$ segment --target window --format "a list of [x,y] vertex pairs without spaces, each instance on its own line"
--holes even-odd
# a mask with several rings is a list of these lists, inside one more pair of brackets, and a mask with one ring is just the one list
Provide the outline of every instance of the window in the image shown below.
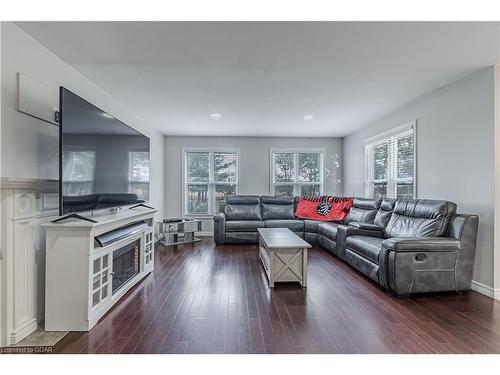
[[221,205],[224,201],[225,196],[237,194],[238,178],[238,155],[237,151],[221,151],[189,150],[184,152],[185,175],[184,188],[184,212],[188,215],[212,215],[220,211]]
[[271,194],[278,196],[292,196],[296,195],[307,196],[318,196],[322,194],[323,190],[323,156],[324,152],[321,150],[271,150]]
[[96,152],[91,150],[65,150],[63,153],[63,195],[69,196],[80,195],[86,195],[94,193],[95,175],[95,168]]
[[365,182],[365,193],[367,197],[378,198],[384,197],[397,198],[408,198],[410,199],[415,197],[415,127],[416,123],[412,122],[408,124],[381,135],[377,137],[366,140],[365,151],[365,173],[366,177]]
[[147,201],[149,200],[149,152],[145,151],[129,151],[129,167],[128,188],[128,192],[136,194],[139,199]]

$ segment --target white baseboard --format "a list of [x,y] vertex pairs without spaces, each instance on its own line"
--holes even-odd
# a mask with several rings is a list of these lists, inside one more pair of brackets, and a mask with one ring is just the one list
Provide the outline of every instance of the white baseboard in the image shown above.
[[500,299],[500,289],[495,289],[489,286],[479,282],[473,280],[472,282],[471,289],[477,292],[487,296],[491,298],[498,299]]
[[9,336],[9,344],[12,344],[10,345],[16,344],[24,338],[33,332],[38,328],[38,324],[37,319],[32,319],[26,323],[16,331],[15,332],[11,332]]

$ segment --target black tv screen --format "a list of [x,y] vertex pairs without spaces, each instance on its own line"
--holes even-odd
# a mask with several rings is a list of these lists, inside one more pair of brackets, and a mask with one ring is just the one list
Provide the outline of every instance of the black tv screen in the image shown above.
[[60,87],[60,214],[83,211],[89,211],[145,202],[149,201],[149,180],[150,146],[149,138],[102,110],[63,87]]

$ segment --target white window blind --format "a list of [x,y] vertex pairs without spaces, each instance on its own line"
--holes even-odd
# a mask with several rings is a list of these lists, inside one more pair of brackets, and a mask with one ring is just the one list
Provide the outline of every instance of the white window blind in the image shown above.
[[292,196],[296,195],[307,196],[318,196],[322,194],[323,190],[323,151],[309,150],[281,150],[275,149],[271,151],[271,194],[277,196]]
[[385,197],[394,198],[415,198],[416,194],[415,157],[415,121],[365,141],[365,196],[375,198]]
[[188,215],[212,215],[220,211],[221,205],[224,201],[225,196],[237,194],[238,180],[238,153],[235,151],[217,151],[193,150],[184,152],[185,175],[184,188],[184,213]]

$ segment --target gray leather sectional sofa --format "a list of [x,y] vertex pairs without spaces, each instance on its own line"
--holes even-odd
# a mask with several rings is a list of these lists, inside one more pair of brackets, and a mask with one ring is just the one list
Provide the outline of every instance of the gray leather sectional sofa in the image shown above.
[[247,196],[227,196],[223,212],[214,216],[214,239],[216,244],[233,243],[258,243],[258,228],[288,228],[311,244],[320,245],[390,291],[401,297],[416,293],[453,291],[462,292],[470,290],[478,227],[478,216],[457,214],[455,203],[437,200],[373,199],[355,198],[351,209],[344,222],[325,222],[297,219],[294,214],[298,198],[289,197]]

